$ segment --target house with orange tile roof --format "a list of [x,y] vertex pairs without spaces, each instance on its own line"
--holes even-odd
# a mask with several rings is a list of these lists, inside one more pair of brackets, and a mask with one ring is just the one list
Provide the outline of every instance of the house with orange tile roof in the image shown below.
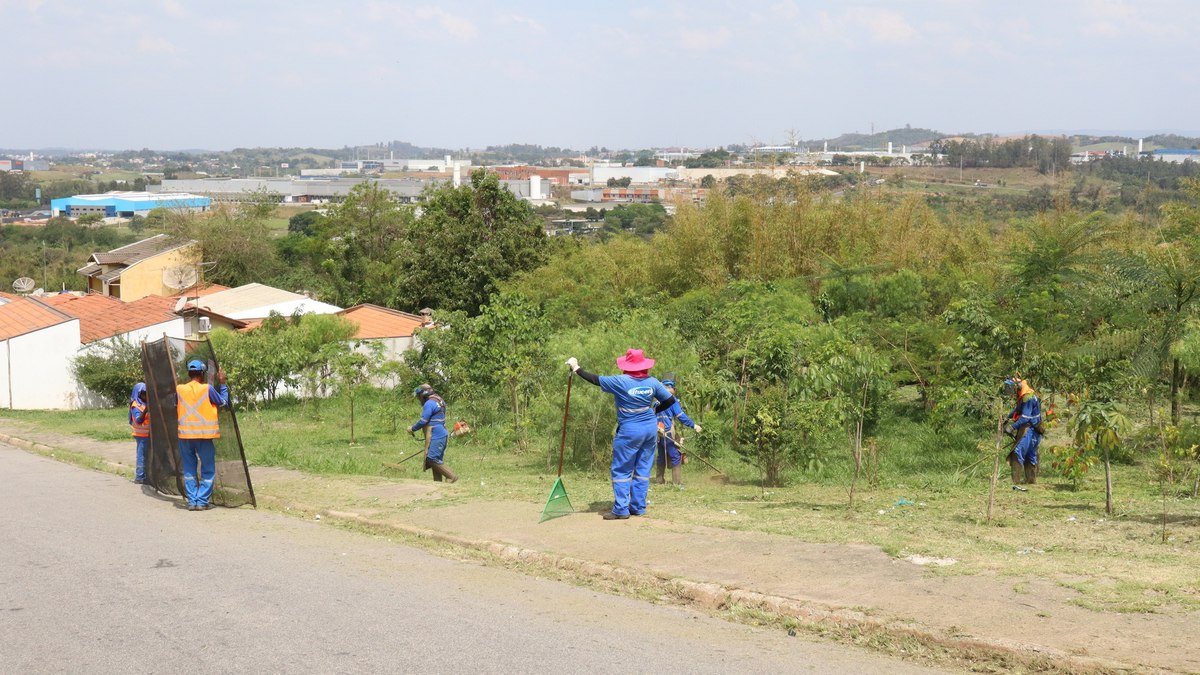
[[77,382],[72,371],[74,359],[83,353],[123,340],[134,344],[164,336],[183,338],[185,329],[184,320],[173,311],[176,300],[159,296],[149,296],[127,303],[112,297],[96,293],[86,294],[64,293],[23,297],[0,304],[0,403],[0,407],[39,409],[71,409],[103,406],[107,403]]
[[403,353],[414,346],[416,330],[422,327],[425,321],[422,316],[416,315],[371,304],[361,304],[340,311],[337,314],[356,324],[359,328],[352,339],[383,344],[384,357],[391,360],[401,360]]
[[62,409],[79,407],[82,398],[71,369],[71,359],[80,347],[80,320],[33,296],[9,300],[0,305],[0,408],[43,409]]
[[64,293],[42,297],[42,301],[79,320],[81,347],[104,341],[112,342],[122,339],[135,344],[147,340],[155,340],[165,335],[183,339],[185,331],[184,319],[173,312],[176,299],[152,295],[130,302],[123,302],[113,297],[94,293],[83,295]]

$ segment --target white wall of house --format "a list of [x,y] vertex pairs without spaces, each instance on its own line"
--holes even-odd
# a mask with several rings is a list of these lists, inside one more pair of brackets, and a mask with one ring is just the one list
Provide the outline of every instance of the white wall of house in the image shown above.
[[59,324],[0,342],[0,408],[21,409],[70,409],[79,407],[80,402],[71,368],[71,358],[77,353],[80,337],[78,320],[73,319]]
[[[376,338],[361,340],[360,343],[377,343],[383,345],[383,359],[399,361],[403,359],[403,353],[414,345],[414,337],[404,337]],[[357,351],[364,353],[369,353],[367,345],[363,344],[356,347]]]
[[[144,341],[153,341],[161,338],[165,335],[172,338],[185,338],[186,323],[182,317],[177,318],[108,338],[97,340],[79,347],[75,356],[87,353],[92,350],[101,349],[103,345],[115,344],[122,338],[132,344],[139,345]],[[74,392],[75,408],[101,408],[108,407],[112,404],[100,396],[92,392],[80,383],[74,382]],[[130,390],[134,383],[130,382]]]

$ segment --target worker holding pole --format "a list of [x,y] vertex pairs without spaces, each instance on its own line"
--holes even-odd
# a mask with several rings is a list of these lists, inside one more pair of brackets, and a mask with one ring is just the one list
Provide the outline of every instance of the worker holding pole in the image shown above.
[[1035,485],[1038,473],[1038,448],[1045,431],[1039,397],[1034,389],[1023,379],[1018,376],[1014,376],[1005,380],[1005,391],[1016,398],[1016,406],[1010,414],[1009,427],[1015,436],[1017,442],[1009,456],[1013,485],[1020,484],[1023,472],[1024,483]]
[[[678,487],[682,487],[682,470],[683,456],[677,440],[675,424],[676,418],[681,423],[691,428],[698,433],[702,431],[702,427],[689,418],[683,410],[680,402],[677,400],[670,408],[657,414],[659,434],[657,444],[657,469],[655,483],[665,484],[665,468],[669,460],[672,476],[672,483]],[[670,379],[664,379],[662,383],[673,397],[676,393],[675,382]]]
[[435,482],[445,480],[451,483],[458,481],[457,475],[443,462],[449,436],[445,427],[446,415],[446,405],[444,401],[429,384],[422,384],[414,390],[414,394],[422,404],[422,417],[410,427],[410,433],[414,433],[419,429],[425,429],[425,470],[432,470]]
[[613,395],[616,406],[618,428],[613,441],[613,456],[611,467],[614,501],[612,509],[603,515],[604,520],[628,519],[630,515],[645,515],[657,435],[657,413],[668,409],[675,403],[675,399],[662,383],[648,374],[656,361],[645,357],[643,350],[631,349],[615,361],[622,374],[615,376],[599,376],[581,369],[575,356],[566,361],[569,368],[583,380],[600,387],[602,391]]
[[211,500],[216,472],[216,456],[215,441],[220,435],[218,408],[229,405],[229,392],[224,371],[218,368],[216,388],[206,382],[207,365],[204,361],[193,359],[187,363],[188,382],[176,386],[178,433],[184,486],[190,512],[212,509]]

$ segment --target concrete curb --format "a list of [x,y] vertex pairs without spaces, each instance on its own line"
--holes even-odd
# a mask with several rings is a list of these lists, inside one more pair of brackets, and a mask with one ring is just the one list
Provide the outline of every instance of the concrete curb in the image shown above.
[[[603,582],[652,588],[682,604],[697,606],[712,611],[725,611],[737,608],[756,610],[810,629],[817,633],[831,631],[846,636],[878,636],[908,639],[936,652],[949,652],[955,657],[967,660],[1003,660],[1008,668],[1020,667],[1036,671],[1056,671],[1076,673],[1143,672],[1143,667],[1075,655],[1041,646],[951,633],[918,624],[873,615],[868,612],[725,586],[716,583],[695,581],[649,570],[638,570],[525,548],[503,542],[471,539],[411,525],[374,520],[354,512],[317,508],[284,500],[270,495],[260,495],[259,500],[305,513],[320,515],[326,521],[337,521],[383,532],[391,532],[483,553],[507,561],[529,564],[551,571],[561,571]],[[0,433],[0,441],[39,454],[63,460],[54,452],[81,453]],[[129,467],[98,457],[94,457],[108,472],[124,475]]]

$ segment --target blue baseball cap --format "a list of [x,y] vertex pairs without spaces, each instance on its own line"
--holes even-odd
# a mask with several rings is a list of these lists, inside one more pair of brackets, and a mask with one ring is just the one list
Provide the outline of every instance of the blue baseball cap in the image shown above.
[[205,372],[207,368],[206,364],[202,361],[197,359],[193,359],[187,363],[187,372]]
[[662,381],[662,385],[669,387],[675,387],[675,383],[674,380],[668,379]]

